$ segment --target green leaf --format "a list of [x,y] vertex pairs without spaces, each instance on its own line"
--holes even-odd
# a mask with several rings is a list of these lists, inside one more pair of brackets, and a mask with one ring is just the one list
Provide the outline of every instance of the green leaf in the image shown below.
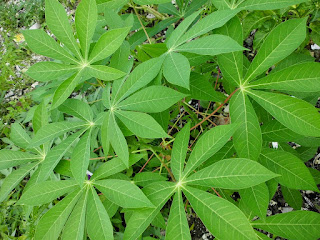
[[41,180],[46,180],[48,177],[50,175],[61,159],[68,151],[73,144],[75,144],[79,137],[82,135],[83,131],[79,131],[79,132],[73,134],[69,136],[65,139],[58,145],[52,148],[45,157],[41,164],[41,169],[38,178]]
[[48,112],[47,107],[44,99],[36,108],[33,116],[32,123],[32,127],[35,134],[37,133],[39,129],[40,129],[46,125],[48,124],[49,120]]
[[134,0],[135,3],[136,1],[136,3],[141,5],[154,4],[160,4],[170,2],[170,0]]
[[296,65],[286,68],[275,73],[269,75],[250,84],[250,88],[257,89],[271,89],[283,91],[311,92],[320,92],[320,64],[315,62],[310,63],[304,63]]
[[98,41],[95,45],[90,54],[88,62],[93,63],[106,58],[108,57],[116,51],[122,44],[130,29],[129,27],[124,27],[126,28],[120,28],[109,30],[100,37]]
[[126,140],[117,123],[115,117],[113,113],[110,113],[110,118],[109,118],[107,135],[114,150],[118,156],[128,168],[129,164],[129,153],[128,146]]
[[231,98],[230,107],[230,117],[232,123],[237,123],[241,126],[234,132],[233,139],[234,146],[237,152],[237,156],[241,158],[247,158],[253,160],[258,160],[260,153],[262,145],[262,137],[259,120],[251,103],[249,99],[243,91],[239,91]]
[[161,175],[157,173],[149,172],[142,172],[135,174],[135,175],[133,179],[134,184],[144,187],[153,182],[165,181],[168,179],[163,175]]
[[307,1],[308,0],[284,0],[278,1],[280,0],[247,0],[243,2],[241,2],[241,4],[237,7],[241,9],[252,10],[270,10],[284,8]]
[[67,79],[61,84],[59,86],[54,93],[51,109],[55,109],[56,108],[64,102],[71,94],[77,85],[79,84],[83,74],[83,70],[81,70],[69,78]]
[[79,49],[79,47],[74,37],[72,29],[69,23],[68,17],[64,8],[57,0],[46,0],[45,3],[45,12],[46,22],[49,28],[54,35],[73,53],[78,59],[82,59]]
[[265,219],[266,217],[268,207],[269,203],[269,190],[266,184],[264,183],[260,183],[262,184],[255,185],[255,186],[240,190],[239,191],[241,198],[240,202],[240,206],[244,205],[244,206],[250,210],[251,214],[251,219],[256,216],[259,216],[260,219]]
[[180,189],[175,195],[172,204],[170,208],[170,214],[168,220],[165,239],[176,239],[191,240],[190,232],[187,219],[181,192]]
[[193,174],[185,180],[188,184],[229,189],[234,189],[234,190],[246,188],[254,186],[267,181],[278,176],[257,162],[248,159],[238,158],[232,158],[228,159],[222,160]]
[[64,240],[83,240],[85,227],[86,217],[86,212],[88,195],[88,191],[86,191],[80,198],[76,205],[75,206],[71,214],[66,223],[62,233],[61,239]]
[[284,186],[281,186],[281,191],[283,195],[284,199],[289,205],[290,206],[296,210],[301,210],[303,202],[303,200],[300,191],[295,189],[291,189]]
[[218,28],[222,26],[238,13],[238,10],[224,10],[220,11],[216,11],[208,15],[202,19],[192,27],[189,31],[185,33],[175,45],[177,46],[189,40],[206,33],[216,28]]
[[108,179],[106,180],[102,180],[94,182],[94,186],[100,190],[105,196],[107,198],[114,203],[124,208],[136,208],[153,207],[153,204],[150,202],[139,188],[131,182],[123,180]]
[[36,227],[34,239],[37,240],[41,240],[45,239],[52,240],[58,239],[59,236],[64,226],[64,225],[78,200],[81,195],[82,191],[75,191],[70,194],[62,200],[57,203],[57,204],[44,214],[38,223]]
[[160,57],[156,58],[154,58],[142,63],[136,67],[132,73],[129,76],[125,82],[124,82],[119,90],[113,98],[114,102],[118,102],[122,100],[138,90],[145,86],[153,80],[158,74],[162,66],[162,65],[164,58]]
[[88,168],[89,164],[90,156],[90,149],[91,131],[87,131],[80,139],[79,141],[73,150],[73,152],[71,158],[70,167],[73,176],[80,186],[82,186],[85,180],[86,172]]
[[190,133],[190,127],[191,123],[189,121],[184,127],[176,136],[173,144],[171,158],[171,169],[177,181],[179,181],[182,174],[183,173],[184,165],[187,153],[189,143]]
[[26,73],[27,75],[37,81],[46,82],[51,80],[55,80],[61,78],[59,77],[69,76],[79,70],[80,70],[80,67],[76,65],[70,65],[62,64],[54,62],[38,62],[30,67]]
[[168,137],[167,133],[165,133],[161,126],[149,115],[145,113],[126,111],[122,111],[120,110],[115,112],[116,116],[121,120],[126,127],[136,135],[143,138],[157,138]]
[[33,206],[39,206],[43,204],[48,203],[67,193],[69,193],[77,189],[77,182],[73,180],[66,180],[62,181],[47,181],[39,183],[37,183],[30,187],[27,191],[23,193],[22,197],[19,199],[18,204],[21,204]]
[[[199,15],[200,11],[196,11],[198,12],[195,12],[191,15],[183,20],[178,26],[171,34],[167,40],[166,39],[166,44],[169,50],[170,49],[174,49],[176,46],[176,44],[184,33],[188,30],[189,27]],[[170,4],[171,6],[173,5],[171,4]]]
[[287,127],[291,130],[299,134],[306,136],[320,136],[320,115],[315,107],[308,103],[302,100],[285,95],[260,91],[250,90],[249,95],[280,122],[282,124]]
[[82,0],[77,7],[76,13],[75,16],[75,22],[77,33],[80,43],[82,55],[83,55],[85,59],[87,59],[90,47],[90,43],[94,33],[97,21],[98,15],[97,9],[96,2],[95,0]]
[[20,167],[20,168],[16,170],[12,170],[14,171],[4,179],[1,185],[0,194],[0,202],[4,201],[10,193],[24,178],[33,168],[39,164],[40,163],[32,163]]
[[102,146],[105,156],[107,156],[109,152],[110,146],[110,141],[108,135],[109,123],[110,115],[110,111],[106,112],[104,117],[103,120],[101,127],[101,140]]
[[191,172],[199,166],[209,158],[223,147],[229,140],[239,125],[234,124],[230,124],[228,125],[218,126],[208,131],[202,135],[199,139],[190,156],[185,168],[182,178],[183,179],[188,176]]
[[[16,122],[11,125],[10,139],[15,145],[24,149],[26,149],[30,143],[31,142],[31,138],[30,137],[22,127],[19,123]],[[1,159],[0,162],[1,164]]]
[[25,38],[29,48],[34,52],[38,54],[46,56],[54,59],[64,61],[62,62],[69,63],[78,64],[77,60],[71,55],[46,33],[42,30],[38,29],[34,29],[32,30],[26,30],[22,31],[23,34]]
[[93,121],[93,112],[88,104],[83,101],[76,99],[67,99],[63,104],[59,106],[58,110],[67,114],[70,115],[74,116],[78,118],[86,121],[90,123],[94,122]]
[[285,186],[289,188],[300,190],[310,190],[319,191],[315,183],[313,178],[308,169],[300,159],[290,153],[281,150],[263,149],[260,156],[259,162],[266,167],[272,171],[276,173],[282,175],[276,179],[280,184]]
[[87,232],[90,238],[90,239],[99,240],[104,240],[108,239],[113,240],[113,228],[106,210],[94,189],[91,186],[91,189],[89,189],[89,193],[87,207],[86,217],[87,221],[86,222]]
[[6,169],[11,167],[16,166],[27,163],[33,161],[39,161],[41,158],[39,156],[32,154],[31,154],[24,152],[9,150],[4,149],[0,151],[0,169]]
[[284,126],[276,120],[273,120],[266,123],[265,123],[261,126],[262,136],[264,141],[275,142],[290,142],[300,138],[303,138],[303,136],[291,130]]
[[253,79],[265,71],[274,64],[280,61],[291,54],[302,43],[306,37],[306,24],[307,18],[303,18],[301,19],[292,19],[282,23],[272,30],[263,43],[258,53],[253,60],[246,74],[245,79],[245,83]]
[[134,94],[123,101],[119,103],[118,107],[123,110],[128,110],[144,112],[151,113],[161,112],[167,109],[180,100],[186,96],[186,95],[164,86],[152,86],[145,88]]
[[127,223],[127,226],[125,230],[123,240],[136,240],[147,228],[156,216],[167,201],[176,190],[175,185],[170,182],[156,182],[149,185],[143,189],[143,191],[147,197],[152,203],[156,207],[151,209],[141,209],[135,210]]
[[224,35],[214,34],[215,35],[206,36],[189,42],[182,45],[176,49],[177,51],[193,53],[201,55],[209,55],[214,56],[220,54],[247,50],[236,42],[236,41],[229,37]]
[[[225,80],[229,82],[233,85],[238,86],[242,83],[243,77],[243,53],[239,51],[228,53],[218,55],[217,60],[218,58],[218,64],[221,71]],[[222,27],[216,31],[220,34],[223,34],[228,36],[235,40],[240,46],[243,42],[243,29],[239,17],[235,16]]]
[[63,134],[75,129],[84,128],[88,124],[82,121],[70,122],[63,121],[63,122],[50,123],[50,124],[44,126],[40,129],[32,140],[30,146],[29,144],[29,148],[31,148],[35,147],[52,140],[57,137],[61,136]]
[[277,236],[280,236],[291,240],[305,240],[316,239],[320,238],[320,230],[319,232],[320,224],[320,214],[315,212],[307,211],[293,211],[295,212],[290,212],[276,215],[268,217],[265,221],[258,220],[253,222],[252,225],[253,227],[265,230]]
[[110,81],[118,79],[126,75],[126,73],[121,71],[117,69],[106,66],[98,65],[90,65],[90,66],[86,68],[90,71],[87,72],[92,76],[99,79],[107,81]]
[[194,210],[208,229],[216,238],[221,239],[228,239],[247,240],[256,239],[255,234],[248,220],[245,216],[236,206],[224,199],[194,188],[188,187],[183,188],[185,194],[191,205]]
[[164,76],[167,80],[169,83],[189,89],[190,70],[190,66],[189,62],[187,58],[181,54],[172,52],[170,52],[166,57],[163,64],[163,72]]

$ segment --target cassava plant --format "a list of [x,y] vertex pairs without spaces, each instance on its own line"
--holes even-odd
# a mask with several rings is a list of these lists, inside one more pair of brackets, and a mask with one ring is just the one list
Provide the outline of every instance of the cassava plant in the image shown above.
[[[243,42],[248,36],[244,35],[243,16],[251,11],[283,9],[306,1],[302,0],[230,0],[194,1],[178,0],[173,3],[168,0],[81,0],[75,12],[75,21],[71,25],[63,6],[56,0],[45,0],[46,23],[53,37],[43,30],[23,30],[29,48],[36,53],[49,57],[50,61],[35,63],[26,73],[41,84],[32,95],[41,102],[28,113],[30,125],[15,123],[11,125],[10,146],[0,151],[0,169],[11,172],[1,183],[0,200],[4,204],[11,201],[24,210],[20,212],[35,230],[18,233],[29,239],[101,240],[122,239],[126,240],[147,239],[191,239],[188,215],[193,211],[215,238],[223,240],[241,240],[270,239],[265,232],[291,240],[308,240],[320,238],[320,214],[312,211],[303,211],[301,190],[319,192],[319,171],[303,164],[313,157],[320,145],[320,114],[315,107],[320,91],[320,65],[312,58],[295,51],[305,45],[308,18],[283,19],[266,37],[253,58],[248,59]],[[285,201],[295,210],[267,217],[268,203],[280,188]],[[148,27],[145,18],[139,14],[141,10],[152,13],[158,19],[154,26]],[[227,121],[215,121],[228,102],[230,116],[225,117]],[[211,77],[217,66],[219,70],[216,82]],[[158,33],[162,34],[161,39],[151,38]],[[235,192],[239,194],[239,199],[231,197]],[[295,148],[289,147],[288,142],[295,143]],[[278,149],[271,147],[277,143]]]

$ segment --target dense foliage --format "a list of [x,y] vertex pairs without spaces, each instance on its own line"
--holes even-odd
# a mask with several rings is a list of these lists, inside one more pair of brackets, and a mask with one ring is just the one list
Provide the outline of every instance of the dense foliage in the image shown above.
[[[19,216],[24,224],[15,221],[1,232],[3,238],[20,237],[24,239],[122,239],[126,240],[145,239],[191,239],[187,214],[194,211],[209,231],[219,240],[269,239],[261,230],[287,239],[308,240],[320,238],[320,213],[301,210],[302,202],[301,190],[319,192],[319,171],[304,164],[315,154],[320,143],[320,115],[316,106],[320,90],[320,65],[307,52],[305,46],[318,41],[317,28],[317,11],[307,10],[320,7],[304,0],[202,0],[192,1],[178,0],[173,3],[169,0],[82,0],[77,7],[74,21],[70,21],[63,5],[56,0],[45,0],[45,18],[48,29],[35,29],[22,31],[28,46],[34,53],[48,57],[49,61],[38,62],[30,67],[25,74],[41,84],[32,94],[34,101],[40,103],[30,110],[24,124],[17,121],[11,125],[10,140],[5,149],[0,150],[0,169],[5,178],[1,183],[0,198],[5,214]],[[267,217],[268,204],[280,186],[286,201],[295,211]],[[139,10],[150,13],[155,20],[150,21],[139,14]],[[255,39],[251,46],[247,40],[253,35]],[[298,14],[289,14],[288,9]]]

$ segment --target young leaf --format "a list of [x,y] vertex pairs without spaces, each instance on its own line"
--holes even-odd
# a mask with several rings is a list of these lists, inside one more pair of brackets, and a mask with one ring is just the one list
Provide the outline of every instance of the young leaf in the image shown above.
[[186,177],[195,169],[199,166],[215,153],[221,149],[234,133],[238,126],[239,125],[233,124],[225,125],[216,127],[208,131],[201,136],[191,154],[187,163],[183,174],[182,179]]
[[58,107],[59,111],[60,111],[86,121],[89,123],[93,122],[93,112],[89,105],[83,101],[76,99],[67,99],[63,104]]
[[89,74],[94,77],[102,80],[109,81],[115,80],[120,78],[126,75],[126,73],[121,71],[117,69],[106,66],[98,65],[89,65],[91,66],[87,67],[88,71]]
[[237,156],[241,158],[247,158],[253,160],[258,160],[260,153],[262,145],[262,136],[259,121],[254,109],[249,99],[243,91],[239,91],[231,98],[230,107],[230,115],[232,123],[237,123],[241,126],[234,132],[233,139],[234,146],[237,152]]
[[92,187],[87,191],[89,191],[87,207],[86,216],[87,221],[86,222],[87,232],[90,238],[90,239],[99,240],[104,240],[108,239],[113,240],[113,228],[106,210],[98,196],[93,187]]
[[0,202],[4,201],[6,198],[10,193],[24,178],[33,168],[39,164],[38,162],[34,163],[33,163],[22,166],[19,169],[15,170],[3,180],[0,191]]
[[172,150],[171,159],[171,169],[177,181],[181,179],[180,178],[182,174],[187,153],[190,135],[190,127],[191,123],[189,121],[184,127],[177,135],[174,142]]
[[153,183],[144,188],[143,191],[147,197],[152,203],[156,207],[151,209],[139,209],[134,211],[132,215],[127,223],[127,226],[125,230],[123,240],[136,240],[147,228],[153,220],[157,215],[163,206],[171,196],[176,190],[174,184],[170,182],[156,182],[158,183]]
[[320,136],[320,115],[315,107],[308,103],[302,100],[281,94],[272,93],[260,91],[250,90],[249,95],[272,115],[282,124],[297,133],[306,136]]
[[85,191],[80,198],[73,210],[63,230],[61,238],[63,240],[82,240],[84,235],[86,216],[86,212],[88,195],[88,191]]
[[62,62],[69,63],[78,64],[77,60],[63,48],[52,38],[46,33],[42,30],[38,29],[35,29],[31,30],[26,30],[22,31],[23,34],[27,42],[28,46],[34,52],[38,54],[46,56],[57,60],[61,60]]
[[27,163],[33,161],[39,161],[41,158],[39,156],[32,154],[24,152],[9,150],[4,149],[0,151],[0,170],[5,169]]
[[291,240],[305,240],[316,239],[320,238],[320,233],[319,229],[320,225],[320,214],[315,212],[307,211],[293,211],[295,212],[290,212],[267,217],[265,221],[259,220],[253,222],[252,226],[256,228],[262,229],[271,233],[277,236],[280,236]]
[[176,239],[191,240],[190,232],[187,219],[181,192],[179,189],[175,195],[172,204],[170,208],[170,214],[168,220],[165,239],[169,240],[172,239]]
[[114,203],[124,208],[136,208],[153,207],[153,205],[146,197],[140,189],[135,185],[128,181],[122,180],[106,179],[108,180],[102,180],[94,182],[94,186],[105,195],[106,199],[107,198]]
[[250,84],[250,88],[257,89],[273,89],[283,91],[309,92],[316,92],[320,91],[320,64],[315,62],[310,63],[304,63],[296,65],[286,68],[275,73],[269,74],[269,75]]
[[32,78],[37,81],[46,82],[48,81],[57,79],[61,77],[68,76],[69,76],[80,70],[80,67],[76,65],[69,65],[53,62],[38,62],[30,67],[27,71],[26,74]]
[[183,188],[185,194],[191,205],[194,210],[211,233],[216,237],[220,239],[228,239],[247,240],[256,239],[255,234],[248,220],[245,216],[236,206],[224,199],[194,188],[188,187]]
[[60,201],[53,207],[49,211],[45,213],[37,224],[34,238],[35,240],[52,239],[58,239],[59,236],[62,230],[64,225],[78,200],[81,195],[82,191],[76,190]]
[[134,94],[123,101],[119,103],[118,107],[123,110],[128,110],[144,112],[151,113],[161,112],[167,109],[180,100],[186,96],[186,95],[164,86],[152,86],[145,88]]
[[115,117],[113,113],[110,113],[110,118],[109,118],[107,135],[114,150],[118,156],[128,168],[129,164],[129,153],[128,146],[126,140],[117,123]]
[[259,52],[255,57],[250,66],[246,74],[245,79],[245,83],[253,79],[265,71],[271,66],[276,63],[280,61],[289,55],[302,43],[306,36],[306,25],[307,17],[302,19],[292,19],[280,24],[274,29],[270,33],[260,48]]
[[310,190],[319,191],[309,171],[302,161],[296,157],[296,156],[284,151],[278,150],[267,149],[263,149],[259,161],[260,163],[272,171],[276,173],[282,175],[277,178],[280,184],[290,188],[300,190],[300,189],[305,190]]
[[[243,53],[239,51],[234,52],[217,55],[218,63],[219,67],[222,73],[225,80],[236,86],[240,86],[242,82],[243,78]],[[220,34],[226,35],[230,37],[236,41],[241,46],[243,42],[243,29],[239,17],[235,16],[217,31]]]
[[240,206],[243,205],[247,208],[250,209],[252,218],[252,217],[257,216],[261,219],[265,219],[266,217],[268,207],[269,203],[269,190],[266,184],[262,183],[255,186],[248,188],[240,190],[239,191],[241,198],[240,202]]
[[163,72],[164,76],[167,80],[169,83],[189,89],[190,67],[190,66],[189,62],[187,58],[181,54],[172,52],[170,52],[166,57],[163,64]]
[[90,149],[91,131],[87,131],[80,139],[79,141],[73,150],[72,156],[71,157],[70,168],[73,176],[80,186],[82,186],[85,180],[86,173],[88,168],[90,157]]
[[184,44],[180,46],[176,49],[177,51],[193,53],[201,55],[209,55],[214,56],[220,54],[247,50],[236,42],[236,41],[229,37],[224,35],[215,34],[215,35],[206,36],[192,41]]
[[56,0],[46,0],[45,3],[45,12],[46,22],[49,28],[54,35],[73,53],[78,59],[82,59],[79,49],[79,47],[74,37],[73,32],[68,20],[68,17],[63,6]]
[[96,2],[95,0],[82,0],[77,7],[76,13],[75,16],[75,22],[77,34],[79,38],[81,49],[82,55],[83,55],[86,60],[87,60],[90,47],[90,43],[92,38],[93,37],[96,25],[98,16]]
[[90,54],[88,62],[93,63],[106,58],[108,57],[116,51],[121,45],[128,33],[130,29],[131,28],[127,27],[125,28],[121,28],[110,30],[103,34],[95,45]]
[[187,184],[196,185],[221,188],[228,189],[241,189],[251,187],[267,181],[277,176],[278,175],[270,171],[266,168],[260,164],[254,161],[247,159],[237,158],[228,159],[222,160],[193,174],[186,179]]
[[24,192],[21,198],[19,199],[18,204],[22,204],[34,206],[39,206],[43,204],[48,203],[61,196],[65,194],[76,190],[77,188],[77,182],[73,180],[65,180],[63,181],[47,181],[39,183],[37,183],[28,189],[28,191]]
[[119,110],[115,112],[116,116],[124,123],[126,127],[136,135],[143,138],[157,138],[168,137],[168,136],[164,131],[160,125],[149,115],[145,113],[136,112],[130,111],[123,111]]

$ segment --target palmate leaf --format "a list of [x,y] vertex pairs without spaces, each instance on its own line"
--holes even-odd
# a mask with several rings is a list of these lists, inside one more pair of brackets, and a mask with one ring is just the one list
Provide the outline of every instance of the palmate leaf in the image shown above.
[[265,71],[271,66],[276,63],[280,61],[289,55],[302,43],[306,36],[306,24],[307,18],[301,19],[292,19],[280,24],[272,30],[263,43],[258,53],[253,60],[246,74],[245,79],[245,83],[253,79]]
[[241,126],[234,132],[233,139],[234,146],[237,152],[237,156],[241,158],[247,158],[253,160],[257,160],[260,154],[261,149],[262,145],[262,136],[259,121],[254,109],[249,99],[244,91],[239,91],[231,98],[230,107],[230,117],[232,123],[237,123]]
[[290,188],[300,190],[300,189],[304,190],[308,190],[319,191],[308,169],[300,159],[290,153],[281,150],[263,149],[260,156],[259,161],[262,165],[274,172],[280,175],[276,180],[279,181],[280,184]]
[[156,207],[149,209],[141,209],[134,211],[132,215],[127,223],[127,227],[126,227],[123,239],[126,240],[136,240],[147,228],[153,220],[157,215],[163,206],[176,190],[175,184],[168,182],[156,182],[149,185],[143,189],[143,191],[147,197],[152,203]]
[[105,208],[101,202],[98,196],[93,187],[92,187],[87,191],[89,191],[88,196],[87,208],[86,217],[87,221],[86,222],[87,232],[90,238],[90,239],[99,240],[114,239],[113,236],[113,228],[111,223],[107,212]]
[[37,240],[41,240],[45,239],[52,240],[58,239],[59,236],[62,230],[64,225],[72,211],[75,205],[83,192],[76,190],[60,201],[52,208],[44,214],[37,225],[35,234],[34,239]]
[[76,99],[67,99],[63,104],[59,106],[58,110],[67,114],[71,115],[88,122],[90,123],[93,122],[93,112],[89,105],[83,101]]
[[153,182],[165,181],[168,179],[163,175],[159,175],[158,173],[148,172],[143,172],[136,174],[133,179],[134,184],[144,187]]
[[287,127],[291,130],[299,134],[306,136],[320,136],[320,115],[315,107],[308,103],[302,100],[285,95],[281,94],[265,92],[261,91],[251,90],[247,92],[250,96],[273,116],[282,124]]
[[135,3],[136,1],[136,3],[141,5],[154,4],[160,4],[170,2],[170,0],[134,0]]
[[190,64],[187,58],[181,54],[173,52],[170,52],[166,57],[163,64],[163,72],[164,76],[167,80],[169,83],[189,89],[190,71]]
[[278,176],[260,164],[254,161],[248,159],[236,158],[228,159],[222,160],[193,174],[184,181],[191,185],[196,185],[221,188],[228,189],[241,189],[251,187],[267,181]]
[[49,28],[52,32],[78,59],[81,59],[82,57],[79,50],[79,47],[74,37],[72,29],[69,23],[68,17],[64,8],[57,0],[46,0],[45,5],[45,12],[46,22]]
[[238,7],[239,9],[254,10],[270,10],[284,8],[307,1],[308,0],[244,0]]
[[183,190],[192,207],[205,225],[213,235],[219,239],[226,239],[249,240],[256,239],[255,234],[248,220],[242,212],[236,206],[224,199],[194,188],[188,187],[184,187]]
[[[221,54],[217,56],[219,67],[223,75],[224,79],[233,85],[240,86],[243,80],[243,53],[239,51],[234,52]],[[226,35],[230,37],[236,41],[241,46],[243,42],[243,29],[239,17],[235,16],[223,26],[217,30],[217,33]],[[225,1],[220,1],[223,2]]]
[[94,0],[84,0],[82,1],[81,1],[77,8],[75,18],[75,22],[77,34],[79,39],[81,48],[82,56],[87,60],[88,56],[90,45],[91,40],[94,34],[95,28],[97,21],[98,14],[97,10],[96,1]]
[[74,191],[78,188],[77,186],[77,182],[73,180],[65,180],[63,181],[44,181],[46,182],[37,183],[30,187],[27,191],[23,193],[22,197],[19,199],[18,204],[23,204],[33,206],[39,206],[43,204],[48,203],[61,196],[67,193],[73,192]]
[[313,62],[311,63],[305,63],[294,65],[290,67],[286,68],[275,73],[269,74],[269,75],[250,84],[250,88],[255,89],[271,89],[283,91],[309,92],[316,92],[320,91],[320,64]]
[[307,211],[293,211],[295,212],[290,212],[267,217],[265,221],[259,220],[253,222],[252,226],[256,228],[262,229],[271,233],[277,236],[280,236],[291,240],[307,240],[316,239],[320,238],[320,214],[315,212]]
[[29,162],[42,160],[40,156],[24,152],[9,150],[4,149],[0,151],[0,169],[6,169],[15,166],[28,163]]
[[19,123],[16,122],[11,125],[10,140],[17,146],[21,148],[26,149],[30,143],[31,142],[31,138],[30,137],[27,133],[22,127]]
[[289,205],[290,206],[296,210],[300,210],[302,206],[303,202],[303,200],[300,191],[295,189],[291,189],[284,186],[281,186],[281,191],[283,196],[285,200]]
[[145,88],[132,95],[118,104],[117,107],[123,110],[142,111],[140,112],[154,113],[161,112],[167,109],[180,100],[186,96],[186,95],[178,92],[170,88],[162,86],[151,86],[146,88]]
[[236,41],[229,37],[224,35],[214,34],[215,35],[206,36],[192,41],[184,44],[175,49],[177,51],[193,53],[201,55],[212,55],[212,56],[220,54],[247,50],[236,42]]
[[130,111],[125,111],[117,110],[115,113],[118,118],[125,124],[125,126],[137,136],[144,138],[157,138],[168,137],[167,133],[165,133],[161,126],[149,115],[145,113],[136,112]]
[[99,65],[91,65],[87,67],[88,73],[92,76],[99,79],[107,81],[110,81],[118,79],[126,75],[126,73],[111,67]]
[[182,179],[186,178],[190,173],[204,162],[215,153],[221,149],[234,133],[238,126],[237,124],[232,124],[226,125],[216,127],[208,131],[200,137],[196,144],[196,145],[191,154],[187,163],[184,171],[182,175]]
[[170,213],[166,230],[166,234],[165,239],[169,240],[174,239],[192,240],[191,239],[188,223],[186,216],[186,214],[182,197],[182,193],[179,189],[175,195],[172,204],[170,208]]
[[102,180],[94,182],[94,186],[105,195],[105,197],[107,198],[112,202],[124,208],[150,208],[154,207],[153,205],[143,193],[137,186],[128,181],[122,180],[106,179],[108,180]]
[[297,139],[303,138],[303,136],[289,129],[277,121],[273,120],[266,123],[265,123],[261,126],[262,136],[262,137],[264,141],[275,142],[289,142],[293,141],[293,142]]
[[32,121],[32,127],[35,134],[43,127],[48,124],[49,120],[49,116],[47,108],[47,105],[45,100],[43,100],[35,109]]

